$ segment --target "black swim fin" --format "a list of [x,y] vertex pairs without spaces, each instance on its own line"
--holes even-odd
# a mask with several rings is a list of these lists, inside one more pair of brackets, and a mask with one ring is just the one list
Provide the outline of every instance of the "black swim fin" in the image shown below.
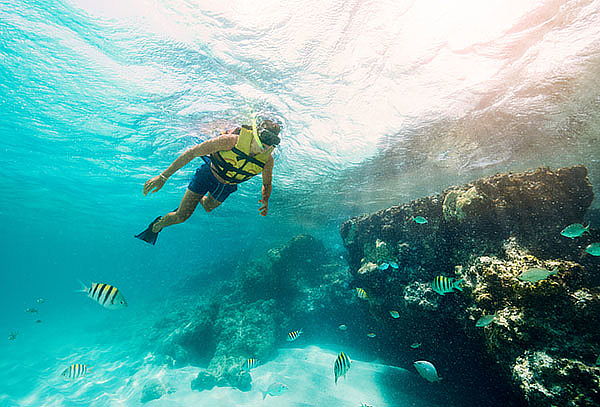
[[161,219],[161,215],[154,220],[154,221],[150,223],[147,229],[146,229],[142,232],[134,236],[134,237],[142,240],[152,245],[155,245],[158,235],[159,232],[153,232],[152,229],[153,225]]

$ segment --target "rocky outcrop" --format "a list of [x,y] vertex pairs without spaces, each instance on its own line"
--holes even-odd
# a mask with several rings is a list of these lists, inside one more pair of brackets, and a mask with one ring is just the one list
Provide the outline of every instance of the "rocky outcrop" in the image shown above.
[[142,389],[140,401],[143,404],[153,400],[159,399],[167,393],[167,388],[158,380],[154,379],[147,382]]
[[[321,242],[308,235],[300,235],[281,247],[269,250],[263,258],[254,259],[238,266],[233,279],[212,291],[212,295],[194,299],[199,303],[193,305],[185,301],[169,315],[163,317],[155,326],[155,340],[160,343],[158,352],[163,357],[157,359],[175,365],[195,364],[204,368],[190,385],[196,390],[208,390],[215,386],[231,386],[243,391],[251,390],[252,385],[251,374],[244,369],[247,358],[255,358],[263,363],[274,357],[276,349],[285,343],[287,332],[303,328],[305,335],[316,339],[328,332],[320,326],[324,313],[333,318],[346,314],[345,305],[357,302],[347,288],[350,277],[346,267],[327,253]],[[164,331],[171,333],[165,338]]]
[[[456,383],[476,383],[481,387],[486,378],[496,394],[504,394],[507,405],[558,406],[590,406],[600,404],[598,388],[600,369],[594,365],[600,346],[598,327],[600,280],[597,259],[582,255],[581,247],[600,239],[596,231],[577,239],[567,239],[559,233],[568,224],[581,222],[594,197],[585,167],[577,166],[553,171],[545,168],[523,173],[500,174],[448,189],[442,193],[349,220],[342,225],[341,232],[349,257],[354,286],[364,288],[369,298],[366,303],[385,349],[398,349],[388,357],[403,364],[419,358],[435,361],[442,376]],[[440,295],[432,290],[431,283],[438,274],[463,280],[463,291]],[[559,270],[558,274],[536,283],[520,281],[516,276],[533,267]],[[475,323],[482,315],[497,315],[488,327],[476,327]],[[398,310],[399,318],[390,318],[389,310]],[[411,343],[420,343],[414,350]]]

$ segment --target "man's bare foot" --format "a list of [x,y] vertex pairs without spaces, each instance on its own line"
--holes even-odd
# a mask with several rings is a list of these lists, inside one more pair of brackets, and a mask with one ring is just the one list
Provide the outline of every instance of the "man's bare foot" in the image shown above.
[[165,227],[164,224],[164,217],[161,217],[159,220],[152,225],[152,232],[154,233],[158,233]]

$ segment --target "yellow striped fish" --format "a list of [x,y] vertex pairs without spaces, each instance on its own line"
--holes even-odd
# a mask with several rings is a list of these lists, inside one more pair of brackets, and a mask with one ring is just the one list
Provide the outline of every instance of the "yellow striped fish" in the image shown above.
[[437,293],[441,295],[452,292],[456,289],[462,291],[460,284],[464,279],[455,280],[455,278],[450,278],[443,276],[436,276],[434,280],[431,284],[433,290]]
[[356,288],[357,295],[360,299],[364,299],[364,300],[368,299],[368,296],[366,292],[363,288],[357,287]]
[[300,330],[289,332],[287,335],[287,341],[291,341],[289,342],[296,340],[303,332],[301,328]]
[[257,366],[259,363],[258,359],[254,358],[248,358],[245,365],[245,370],[248,371],[249,371]]
[[69,379],[77,379],[81,377],[85,376],[88,370],[88,365],[82,364],[72,364],[66,369],[62,372],[62,376],[63,376]]
[[334,366],[335,383],[337,384],[339,377],[345,377],[346,373],[347,373],[351,366],[351,362],[347,355],[342,351],[337,357],[335,361]]
[[100,283],[92,283],[89,288],[82,283],[83,287],[81,291],[87,293],[89,298],[90,298],[106,308],[111,309],[119,309],[127,307],[127,303],[121,292],[115,287],[108,284]]

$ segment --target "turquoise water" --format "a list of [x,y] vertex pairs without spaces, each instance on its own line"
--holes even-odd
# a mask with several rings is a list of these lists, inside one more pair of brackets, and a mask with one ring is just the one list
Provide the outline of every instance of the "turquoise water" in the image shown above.
[[[205,2],[166,0],[107,1],[79,0],[0,1],[0,164],[1,284],[0,406],[136,406],[145,378],[177,373],[149,368],[143,361],[149,351],[143,337],[130,338],[179,295],[171,289],[183,277],[259,254],[297,234],[309,233],[339,251],[339,224],[351,216],[417,198],[482,175],[543,165],[585,164],[595,185],[600,175],[598,159],[600,42],[600,3],[547,1],[480,4],[465,0],[453,6],[434,2],[316,2]],[[159,193],[145,198],[141,192],[143,182],[166,168],[183,150],[247,119],[252,111],[276,117],[284,126],[282,145],[275,154],[274,188],[269,216],[259,217],[260,178],[249,181],[221,207],[209,215],[199,211],[186,223],[165,231],[154,248],[132,238],[155,217],[176,207],[197,165],[192,163],[177,173]],[[109,281],[127,293],[128,311],[110,314],[77,292],[79,281]],[[86,359],[98,372],[90,382],[66,383],[59,377],[66,364]],[[196,402],[187,390],[177,390],[180,405]],[[246,405],[261,402],[260,397],[237,401]],[[4,340],[12,330],[20,333],[15,341]],[[213,404],[233,402],[226,393]],[[38,315],[23,312],[31,306],[39,309]],[[179,373],[193,377],[193,367]]]

